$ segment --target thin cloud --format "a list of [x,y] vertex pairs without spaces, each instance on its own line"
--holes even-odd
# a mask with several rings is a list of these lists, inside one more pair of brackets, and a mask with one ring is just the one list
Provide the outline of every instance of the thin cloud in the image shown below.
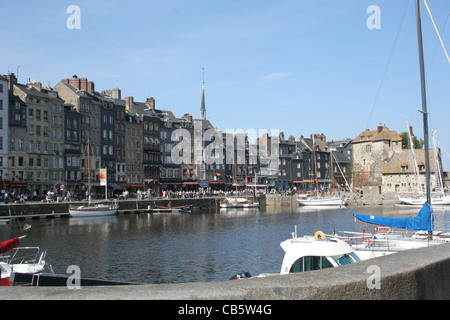
[[269,84],[289,77],[295,74],[292,72],[276,72],[278,73],[274,73],[263,76],[263,78],[258,81],[257,86],[261,86]]

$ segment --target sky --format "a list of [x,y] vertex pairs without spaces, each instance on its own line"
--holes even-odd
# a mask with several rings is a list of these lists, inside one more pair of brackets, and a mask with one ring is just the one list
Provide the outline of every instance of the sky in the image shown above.
[[[407,120],[419,138],[423,138],[420,86],[415,0],[173,0],[43,1],[22,0],[2,2],[0,12],[0,74],[17,73],[21,84],[33,79],[54,87],[61,79],[76,75],[95,82],[96,91],[121,88],[122,97],[133,96],[136,101],[144,101],[149,97],[155,97],[157,109],[170,109],[178,117],[190,112],[196,119],[200,117],[202,86],[204,80],[207,118],[220,130],[278,130],[299,139],[301,135],[308,137],[313,133],[323,133],[329,141],[356,137],[367,128],[374,130],[379,123],[399,132],[405,132]],[[422,16],[429,125],[430,132],[436,129],[438,146],[442,148],[444,169],[450,172],[450,66],[423,1]],[[450,0],[426,0],[448,52]],[[79,8],[79,15],[70,9],[73,4]]]

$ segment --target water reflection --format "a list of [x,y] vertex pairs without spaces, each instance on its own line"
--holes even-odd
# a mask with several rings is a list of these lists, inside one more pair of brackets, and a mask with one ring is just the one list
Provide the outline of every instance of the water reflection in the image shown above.
[[[379,206],[375,207],[314,209],[296,208],[270,208],[266,210],[250,209],[229,209],[217,211],[196,211],[191,214],[128,214],[108,217],[34,220],[28,221],[32,226],[28,236],[20,245],[37,246],[48,249],[48,259],[56,273],[65,273],[68,265],[79,265],[82,276],[145,283],[167,283],[226,280],[240,271],[248,271],[253,275],[265,272],[279,272],[283,255],[280,243],[290,237],[296,224],[300,235],[311,235],[320,230],[328,234],[337,231],[360,231],[365,227],[367,231],[371,226],[355,220],[353,216],[355,212],[377,215],[411,217],[417,214],[418,210],[403,210],[399,208]],[[23,233],[18,224],[0,225],[0,240],[9,239]],[[450,230],[449,212],[435,211],[436,229]]]

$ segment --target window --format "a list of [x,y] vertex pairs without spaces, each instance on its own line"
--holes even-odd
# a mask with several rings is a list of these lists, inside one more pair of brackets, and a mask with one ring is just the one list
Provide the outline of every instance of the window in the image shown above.
[[334,256],[330,257],[340,266],[344,265],[349,264],[360,261],[359,257],[353,252],[351,252],[353,253]]
[[324,269],[333,267],[332,263],[329,261],[327,257],[323,256],[306,256],[300,258],[296,261],[294,263],[289,271],[289,273],[296,273],[317,270]]

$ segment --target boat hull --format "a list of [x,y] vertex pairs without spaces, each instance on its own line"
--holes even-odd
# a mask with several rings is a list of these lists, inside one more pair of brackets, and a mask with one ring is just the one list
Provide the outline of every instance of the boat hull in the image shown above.
[[219,205],[221,206],[219,207],[224,208],[254,208],[259,207],[259,203],[223,203]]
[[150,210],[154,213],[189,213],[193,210],[192,209],[190,206],[176,207],[159,207],[157,206],[151,209],[153,210]]
[[[426,202],[426,198],[424,197],[404,197],[398,196],[399,200],[402,204],[413,205],[422,205]],[[440,197],[432,197],[431,201],[433,205],[450,205],[450,196],[444,196]]]
[[299,205],[306,206],[336,206],[345,205],[345,200],[339,197],[334,197],[336,198],[310,198],[306,199],[300,198],[295,199],[298,201]]
[[80,208],[82,209],[69,209],[69,214],[70,212],[71,217],[84,217],[105,216],[109,216],[114,215],[117,213],[117,209],[105,209],[101,210],[89,209],[84,209]]

